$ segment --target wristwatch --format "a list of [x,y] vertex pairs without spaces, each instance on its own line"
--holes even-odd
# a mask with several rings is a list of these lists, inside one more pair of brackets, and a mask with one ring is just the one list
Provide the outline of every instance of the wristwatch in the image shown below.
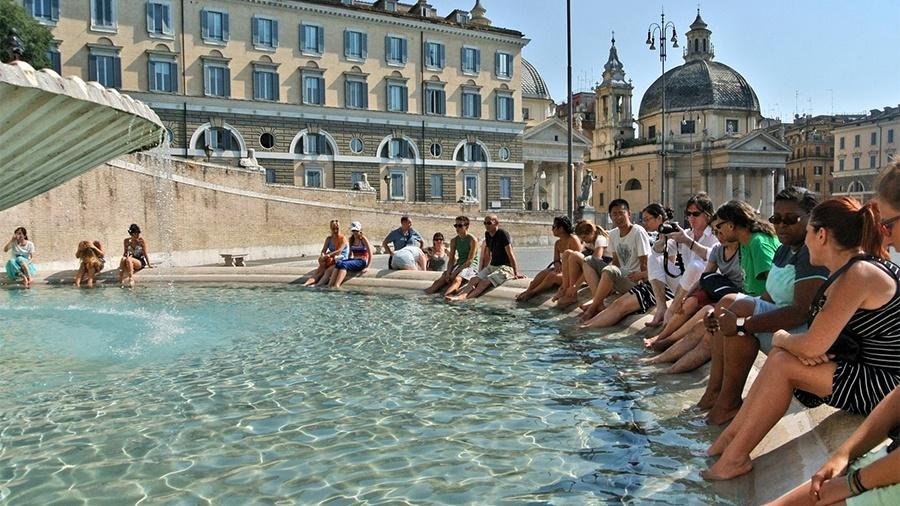
[[736,321],[737,325],[736,326],[736,335],[739,336],[743,336],[747,335],[744,323],[745,325],[745,318],[738,318]]

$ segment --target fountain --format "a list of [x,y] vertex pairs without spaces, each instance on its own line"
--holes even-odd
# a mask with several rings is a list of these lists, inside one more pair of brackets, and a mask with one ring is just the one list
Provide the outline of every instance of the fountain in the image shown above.
[[0,63],[0,150],[0,210],[4,210],[49,190],[101,164],[121,155],[145,150],[161,144],[166,136],[166,131],[156,113],[147,105],[113,89],[108,89],[95,82],[85,82],[77,76],[62,77],[48,69],[37,71],[26,62],[14,61],[8,64]]

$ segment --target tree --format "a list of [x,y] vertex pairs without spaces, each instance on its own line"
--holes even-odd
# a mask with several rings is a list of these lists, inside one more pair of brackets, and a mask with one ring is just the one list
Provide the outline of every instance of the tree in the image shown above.
[[6,41],[12,29],[15,29],[24,49],[23,59],[36,69],[50,67],[50,61],[47,54],[53,40],[53,36],[49,29],[42,25],[25,11],[20,2],[13,0],[0,0],[0,39],[2,46],[2,60],[7,61],[10,57]]

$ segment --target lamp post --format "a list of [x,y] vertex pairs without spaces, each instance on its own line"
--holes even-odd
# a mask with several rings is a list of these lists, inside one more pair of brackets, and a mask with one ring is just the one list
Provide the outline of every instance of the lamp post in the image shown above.
[[659,39],[659,53],[662,71],[662,89],[661,114],[662,118],[661,139],[661,178],[660,182],[661,190],[661,202],[665,206],[667,202],[666,153],[665,135],[667,127],[666,122],[666,95],[665,74],[666,46],[668,29],[671,29],[671,40],[673,48],[678,48],[676,29],[675,25],[670,21],[666,23],[664,12],[661,12],[661,20],[658,24],[654,22],[649,25],[646,43],[651,51],[655,51],[657,48],[655,44],[657,35]]

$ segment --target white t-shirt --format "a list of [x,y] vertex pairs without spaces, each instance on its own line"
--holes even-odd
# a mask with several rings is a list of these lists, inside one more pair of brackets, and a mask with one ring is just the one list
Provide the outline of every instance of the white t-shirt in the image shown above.
[[[702,259],[694,250],[690,244],[678,244],[685,266],[685,272],[680,281],[680,286],[686,290],[695,284],[699,279],[706,267],[707,260]],[[704,246],[711,252],[713,246],[720,244],[717,238],[712,232],[711,227],[707,226],[701,238],[695,241],[695,242]],[[689,228],[686,233],[689,237],[693,238],[693,233]]]
[[649,235],[641,225],[634,224],[626,236],[620,238],[620,233],[618,227],[609,232],[609,239],[610,247],[619,260],[620,269],[623,275],[627,275],[631,273],[640,271],[640,261],[639,257],[649,255],[651,251]]
[[[602,250],[609,246],[609,239],[606,237],[598,233],[593,246],[593,251]],[[604,256],[609,256],[608,252],[604,252]]]
[[26,241],[24,246],[20,246],[17,242],[13,242],[11,249],[11,253],[13,257],[18,256],[23,256],[29,258],[33,255],[35,249],[34,244],[30,241]]

